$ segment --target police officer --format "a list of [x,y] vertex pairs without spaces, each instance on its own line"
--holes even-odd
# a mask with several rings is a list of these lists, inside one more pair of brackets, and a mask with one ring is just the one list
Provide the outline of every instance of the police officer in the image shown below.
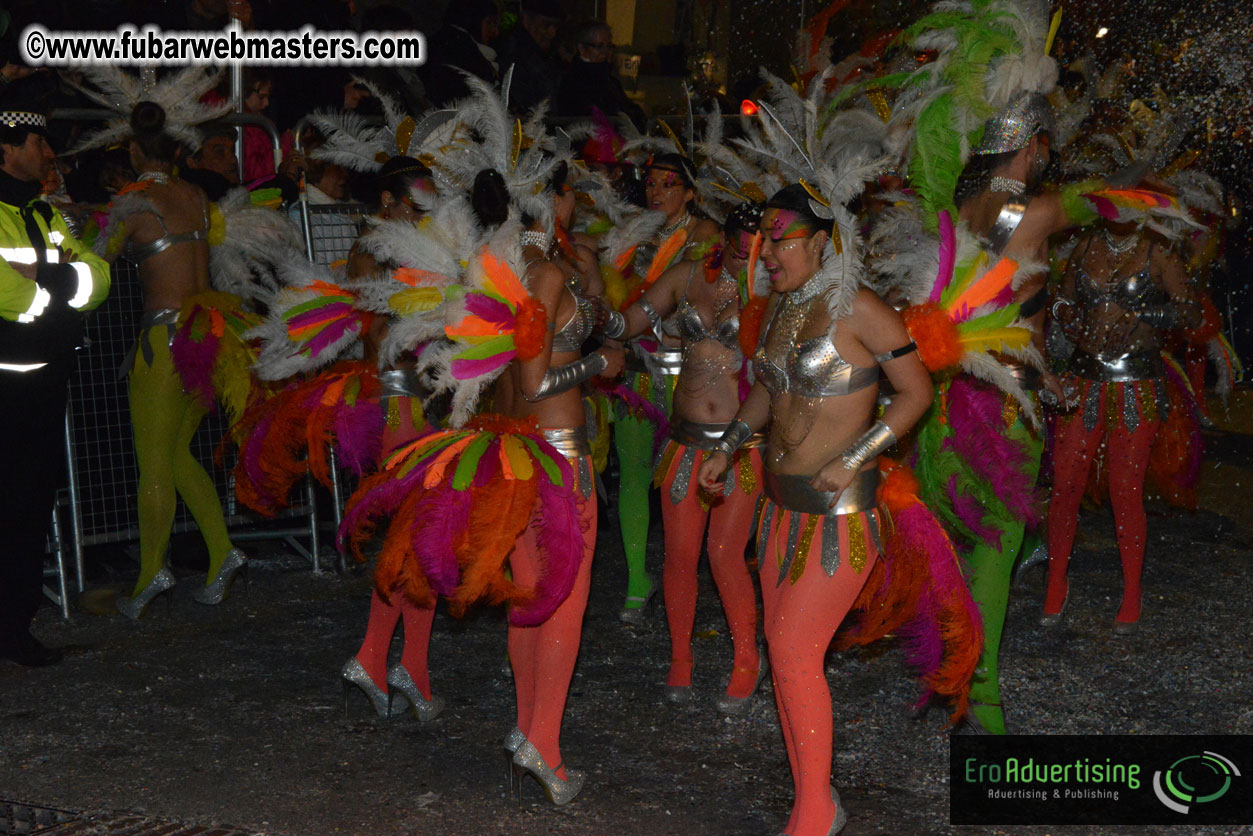
[[43,73],[13,83],[0,92],[0,657],[31,667],[59,662],[62,651],[45,647],[29,631],[41,598],[43,561],[55,495],[64,464],[63,428],[68,384],[82,332],[82,311],[98,306],[106,297],[110,284],[109,265],[73,236],[60,212],[41,199],[43,184],[53,168],[54,154],[47,141],[47,122],[42,103],[50,82]]

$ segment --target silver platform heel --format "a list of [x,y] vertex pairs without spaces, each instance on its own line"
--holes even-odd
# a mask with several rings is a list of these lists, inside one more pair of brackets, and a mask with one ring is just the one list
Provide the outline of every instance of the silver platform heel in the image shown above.
[[[381,718],[394,716],[389,694],[376,684],[355,656],[345,663],[341,671],[341,676],[344,689],[344,717],[348,718],[348,701],[352,686],[359,688],[369,699],[377,715]],[[397,706],[395,711],[399,712],[404,710],[402,706]]]
[[215,578],[192,594],[193,599],[199,603],[207,605],[219,605],[225,597],[232,581],[236,575],[242,573],[246,574],[248,565],[248,558],[239,548],[232,548],[222,564]]
[[[586,775],[581,771],[567,768],[567,777],[564,781],[557,776],[554,769],[547,766],[539,752],[530,741],[524,741],[512,758],[513,765],[530,773],[544,789],[550,801],[556,806],[564,806],[574,799],[582,789]],[[519,801],[521,794],[521,780],[519,780]]]
[[752,700],[769,670],[769,664],[765,649],[759,646],[759,664],[758,673],[752,689],[746,697],[734,697],[724,694],[717,700],[716,707],[721,714],[734,716],[743,714],[748,711]]
[[115,603],[116,609],[123,615],[133,621],[137,621],[142,615],[149,603],[157,597],[171,590],[176,584],[175,578],[168,568],[162,568],[143,589],[133,597],[119,597]]
[[417,720],[427,722],[436,718],[446,706],[443,697],[433,695],[429,701],[425,698],[407,670],[401,664],[388,669],[386,680],[388,686],[389,716],[395,716],[404,708],[392,706],[392,701],[397,691],[407,699]]

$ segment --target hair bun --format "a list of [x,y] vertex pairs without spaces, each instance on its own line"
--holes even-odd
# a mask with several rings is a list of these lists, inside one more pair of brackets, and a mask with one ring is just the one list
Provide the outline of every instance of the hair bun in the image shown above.
[[508,218],[509,200],[508,190],[502,174],[494,169],[488,168],[477,172],[471,192],[471,204],[480,224],[486,227],[496,227]]
[[130,118],[130,125],[135,134],[146,136],[157,136],[164,132],[166,121],[166,113],[160,105],[151,101],[141,101],[133,108]]

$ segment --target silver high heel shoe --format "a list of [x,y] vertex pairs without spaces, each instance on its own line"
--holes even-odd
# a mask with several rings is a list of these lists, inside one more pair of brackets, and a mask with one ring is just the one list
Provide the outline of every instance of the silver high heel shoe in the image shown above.
[[759,664],[758,673],[752,689],[746,697],[735,697],[724,694],[717,700],[716,707],[721,714],[736,716],[746,713],[752,700],[769,670],[769,664],[764,648],[759,647]]
[[[665,698],[667,702],[677,705],[684,705],[691,702],[693,693],[693,686],[690,684],[686,686],[679,686],[665,685]],[[695,658],[693,658],[689,679],[694,676],[695,664]]]
[[217,605],[225,598],[231,583],[235,576],[242,571],[246,574],[248,563],[246,555],[239,548],[232,548],[228,553],[215,578],[205,586],[195,591],[192,595],[193,599],[199,603],[209,605]]
[[836,806],[836,812],[831,826],[826,836],[837,836],[843,828],[847,825],[848,819],[847,813],[844,807],[840,802],[840,798],[836,789],[832,786],[831,790],[832,800]]
[[514,786],[515,768],[513,762],[513,756],[527,739],[516,725],[507,735],[503,743],[507,768],[507,777],[510,797],[514,792]]
[[388,687],[389,715],[394,716],[404,707],[398,708],[392,705],[393,696],[398,692],[408,700],[416,719],[422,722],[427,722],[436,718],[446,706],[443,697],[433,695],[429,701],[424,697],[409,673],[402,665],[396,665],[389,669],[386,678]]
[[1067,595],[1063,602],[1062,606],[1058,613],[1042,615],[1039,621],[1040,626],[1046,628],[1053,628],[1059,626],[1063,621],[1069,598],[1067,591]]
[[[646,610],[652,602],[660,585],[650,576],[650,588],[646,596],[627,596],[625,604],[620,611],[619,616],[620,622],[636,626],[642,624],[645,618]],[[633,604],[636,606],[626,606]]]
[[175,578],[168,568],[162,568],[143,589],[133,597],[119,597],[115,603],[116,609],[123,615],[133,621],[137,621],[142,615],[149,603],[157,597],[173,588],[176,584]]
[[356,685],[368,698],[379,718],[387,718],[403,711],[403,705],[392,706],[389,694],[376,684],[354,655],[345,663],[341,671],[344,693],[344,717],[348,718],[348,703],[351,687]]
[[[557,806],[564,806],[574,799],[582,789],[586,775],[580,770],[567,769],[567,777],[564,781],[557,776],[555,770],[547,766],[539,752],[530,741],[524,741],[514,755],[512,761],[514,766],[530,773],[544,789],[550,801]],[[519,781],[519,797],[521,793],[521,781]]]

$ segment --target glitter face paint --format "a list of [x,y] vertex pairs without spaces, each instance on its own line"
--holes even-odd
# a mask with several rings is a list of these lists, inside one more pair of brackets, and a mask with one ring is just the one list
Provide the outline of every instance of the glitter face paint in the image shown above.
[[762,230],[772,241],[777,242],[808,237],[814,233],[804,222],[799,213],[789,210],[772,208],[767,210],[763,216],[761,226]]

